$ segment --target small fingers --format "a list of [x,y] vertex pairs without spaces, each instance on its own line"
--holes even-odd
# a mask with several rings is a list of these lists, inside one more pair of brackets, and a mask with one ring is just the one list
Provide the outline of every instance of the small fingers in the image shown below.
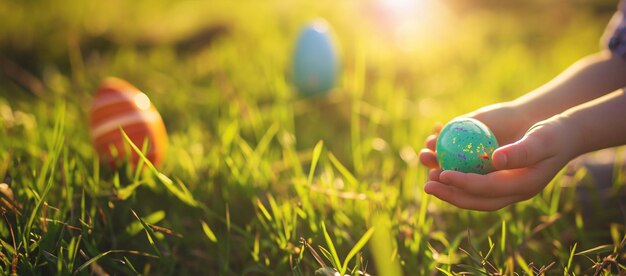
[[433,195],[440,199],[460,208],[481,211],[495,211],[521,200],[521,198],[515,196],[511,196],[494,198],[486,198],[470,194],[456,187],[448,185],[435,181],[430,181],[425,184],[424,189],[426,193]]
[[558,145],[555,145],[555,138],[551,131],[546,131],[544,127],[539,126],[539,127],[532,129],[520,140],[512,144],[506,145],[495,150],[492,156],[494,167],[500,170],[528,167],[555,155],[558,150]]
[[437,122],[433,128],[433,133],[435,133],[430,135],[426,138],[426,142],[425,144],[427,148],[433,151],[437,150],[436,149],[436,144],[437,138],[443,127],[443,126],[441,123]]
[[441,169],[431,169],[428,176],[431,181],[439,181],[439,177],[442,171]]
[[435,151],[436,150],[437,134],[432,134],[427,137],[425,145],[426,147],[427,148],[433,151]]
[[532,192],[533,185],[525,185],[525,183],[532,180],[532,175],[528,173],[528,169],[519,169],[515,170],[498,171],[483,175],[471,173],[464,173],[456,171],[448,170],[441,172],[438,176],[438,181],[447,185],[453,186],[470,194],[481,197],[488,197],[493,198],[515,196],[523,196],[534,193]]
[[422,149],[419,154],[419,159],[422,164],[427,167],[434,169],[439,168],[439,165],[436,156],[436,154],[432,151],[428,149]]
[[440,122],[436,122],[433,128],[433,132],[436,134],[439,134],[443,127],[443,124]]

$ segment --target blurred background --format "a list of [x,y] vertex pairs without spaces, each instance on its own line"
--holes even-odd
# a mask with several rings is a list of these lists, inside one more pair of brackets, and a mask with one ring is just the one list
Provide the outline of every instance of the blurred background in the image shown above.
[[[201,122],[205,125],[215,122],[217,108],[207,108],[225,99],[247,101],[262,110],[284,99],[297,98],[289,81],[290,62],[298,33],[303,26],[319,17],[329,22],[340,56],[341,72],[330,101],[338,109],[348,109],[350,105],[339,103],[357,95],[366,105],[364,116],[378,116],[376,124],[390,118],[403,120],[397,126],[410,132],[421,132],[435,120],[442,121],[491,103],[512,99],[544,83],[577,59],[599,49],[599,38],[616,6],[616,1],[485,1],[381,0],[329,2],[277,1],[246,1],[235,4],[228,1],[111,1],[106,3],[69,1],[59,4],[53,1],[6,1],[0,5],[3,23],[0,29],[0,49],[2,57],[2,94],[16,104],[20,98],[29,103],[36,99],[60,97],[79,103],[87,102],[104,76],[116,76],[126,79],[148,93],[163,114],[175,114],[182,105],[188,112],[164,117],[167,126],[175,131],[190,122]],[[420,148],[421,140],[404,142]],[[329,136],[321,137],[311,137],[311,143]],[[245,121],[256,120],[249,115]]]

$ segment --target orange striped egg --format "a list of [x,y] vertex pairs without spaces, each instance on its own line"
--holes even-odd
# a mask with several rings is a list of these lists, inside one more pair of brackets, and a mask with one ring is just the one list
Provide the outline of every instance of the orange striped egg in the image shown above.
[[91,110],[90,132],[93,145],[102,159],[113,166],[126,159],[127,155],[127,149],[131,151],[130,160],[134,166],[138,161],[138,155],[127,145],[120,129],[120,126],[138,148],[142,149],[145,140],[149,141],[145,152],[146,156],[155,166],[159,166],[163,161],[167,143],[167,133],[162,118],[147,96],[129,83],[121,79],[111,77],[105,79],[99,87],[92,103]]

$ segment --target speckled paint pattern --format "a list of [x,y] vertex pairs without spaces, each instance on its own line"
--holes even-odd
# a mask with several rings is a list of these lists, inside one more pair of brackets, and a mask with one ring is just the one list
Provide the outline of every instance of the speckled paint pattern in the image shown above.
[[470,173],[486,174],[494,170],[491,160],[492,153],[498,146],[496,138],[486,125],[479,121],[471,118],[457,118],[446,124],[439,134],[437,141],[436,152],[437,157],[440,167],[444,170],[453,170]]

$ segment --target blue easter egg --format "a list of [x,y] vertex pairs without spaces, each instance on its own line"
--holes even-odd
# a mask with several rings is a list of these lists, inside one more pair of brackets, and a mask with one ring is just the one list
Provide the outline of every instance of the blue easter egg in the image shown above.
[[292,68],[293,82],[300,93],[305,96],[312,96],[323,95],[329,92],[334,85],[336,81],[339,65],[337,54],[332,40],[328,24],[322,20],[318,20],[304,27],[300,34],[294,51]]
[[494,170],[491,159],[492,154],[498,146],[497,140],[489,128],[480,121],[470,118],[457,118],[445,125],[439,134],[436,147],[436,154],[440,167],[445,170],[454,170],[469,173],[486,174]]

